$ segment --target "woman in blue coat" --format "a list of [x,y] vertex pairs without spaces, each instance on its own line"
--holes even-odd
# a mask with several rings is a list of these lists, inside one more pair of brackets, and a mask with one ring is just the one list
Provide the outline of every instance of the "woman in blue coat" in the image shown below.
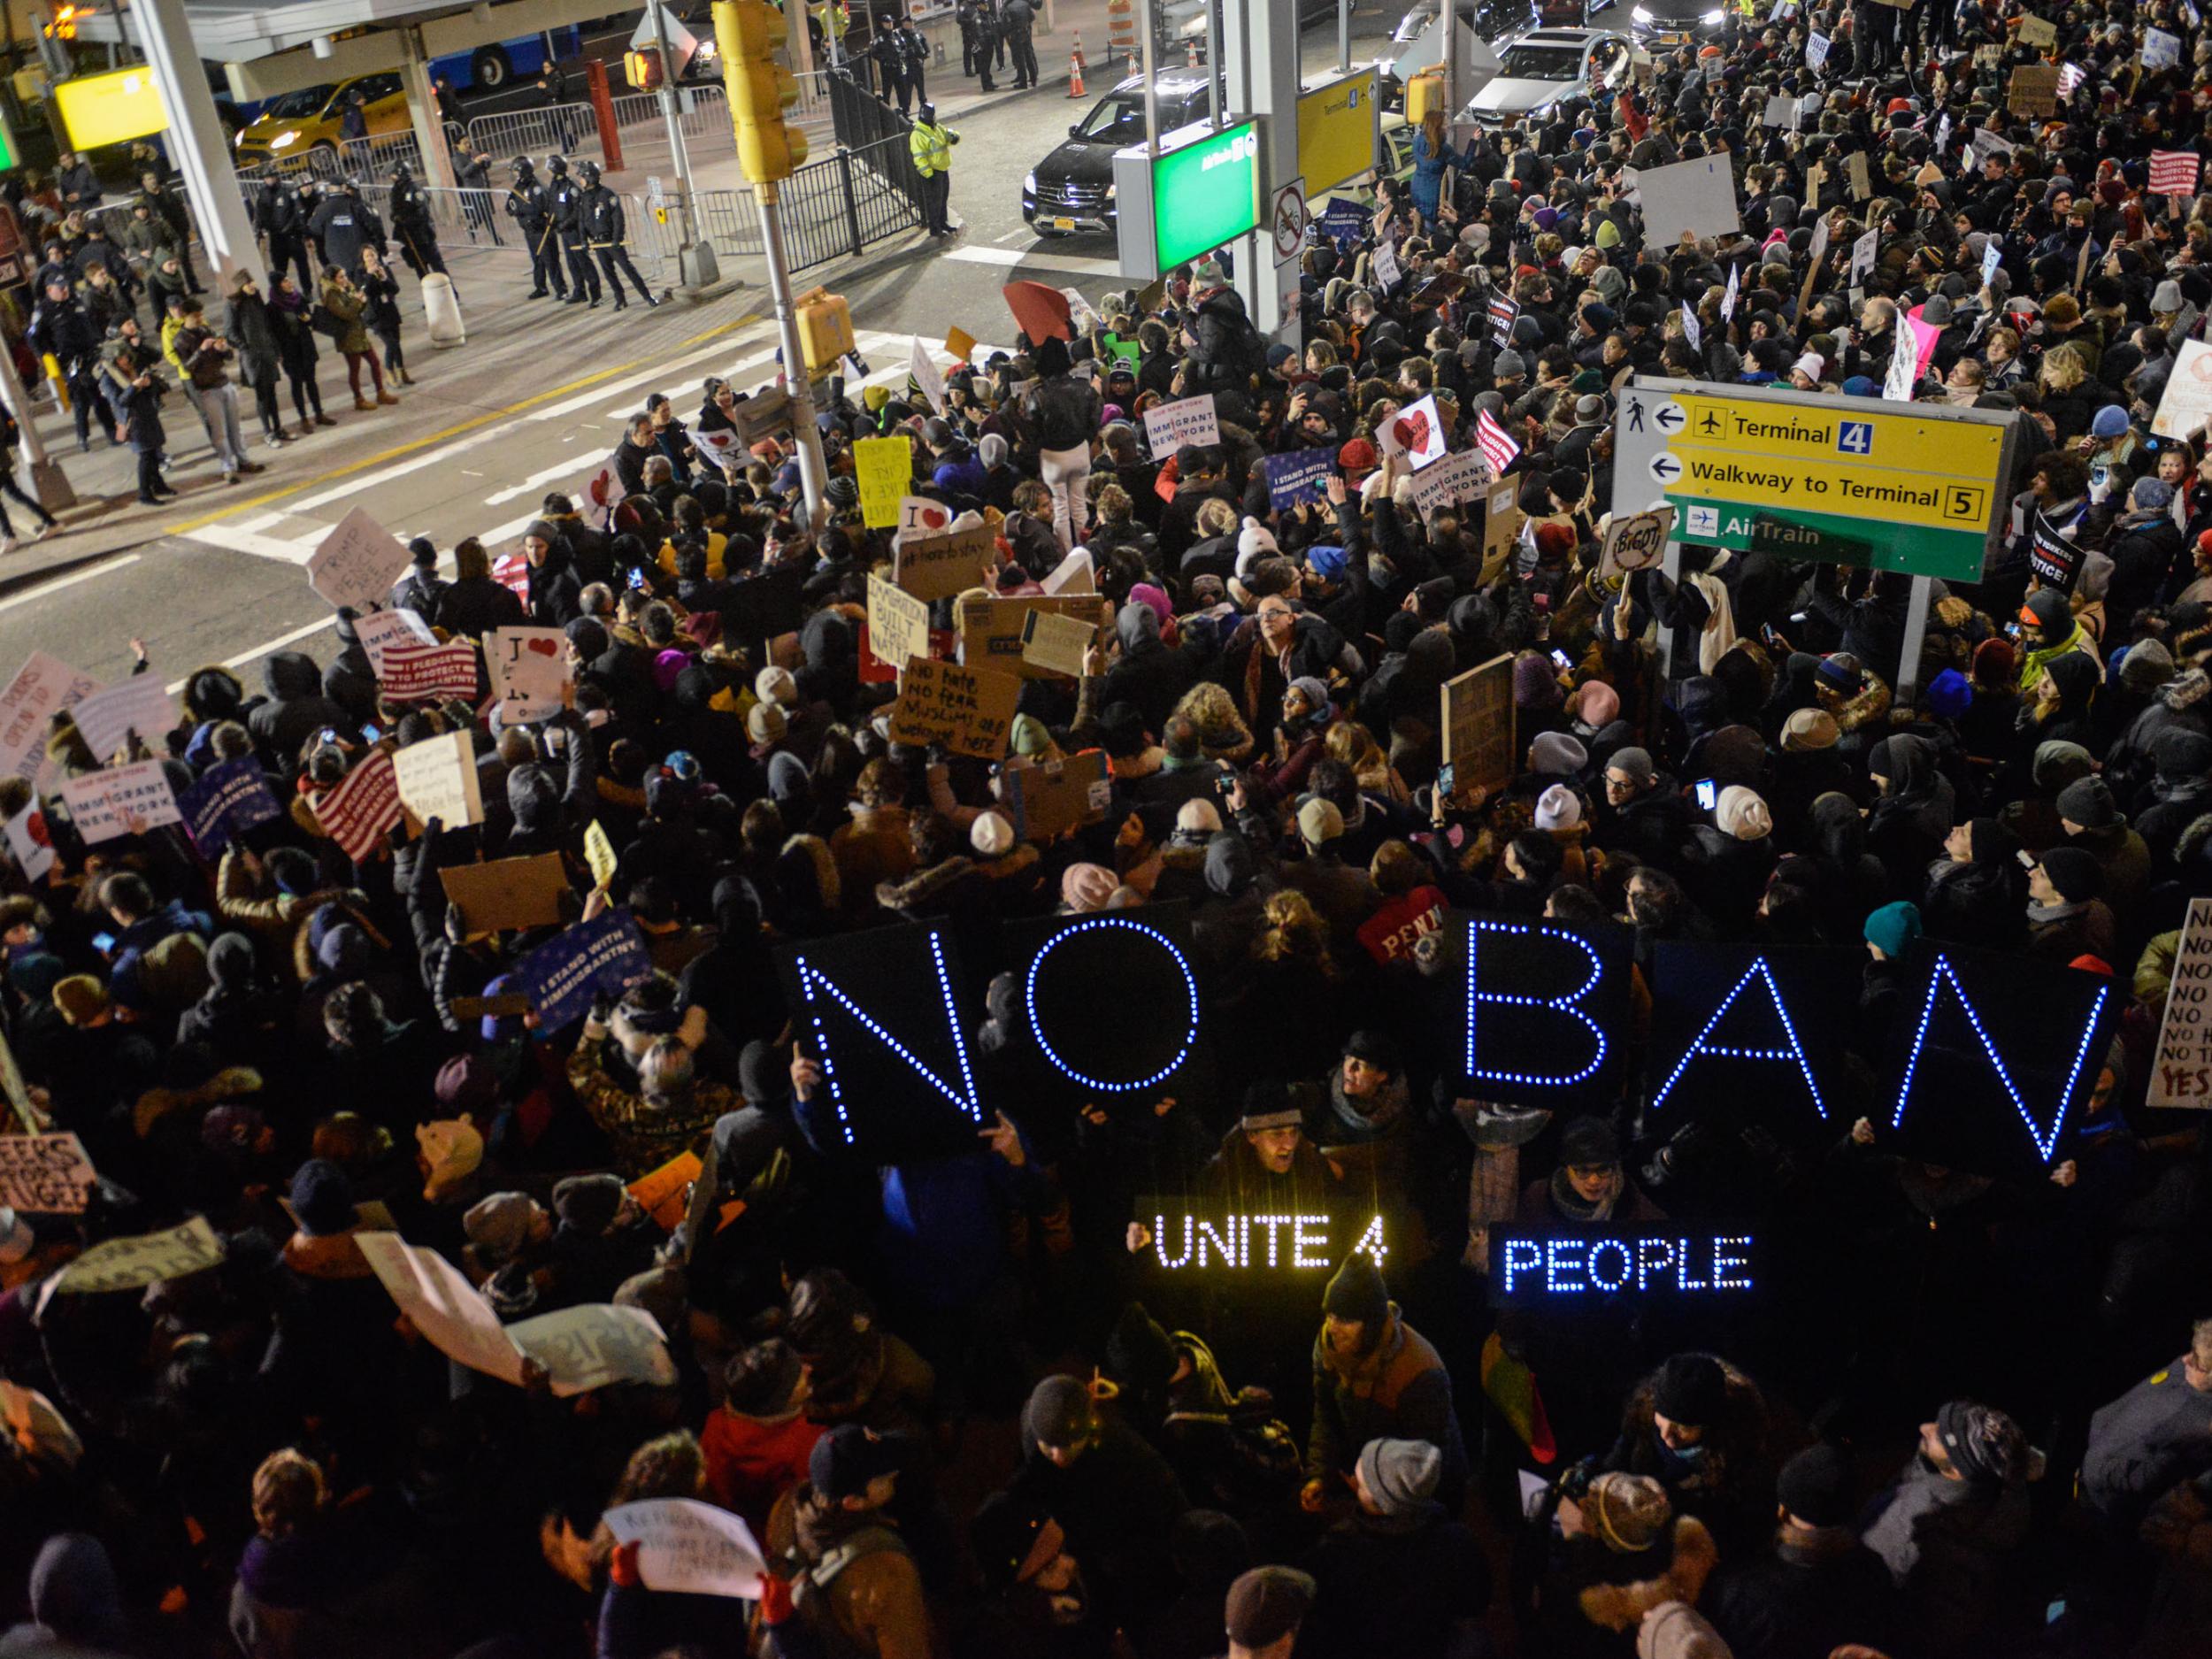
[[1425,222],[1436,221],[1447,169],[1454,165],[1466,167],[1472,164],[1472,142],[1463,153],[1455,153],[1449,146],[1443,110],[1432,107],[1425,115],[1413,142],[1414,167],[1409,186],[1413,203]]

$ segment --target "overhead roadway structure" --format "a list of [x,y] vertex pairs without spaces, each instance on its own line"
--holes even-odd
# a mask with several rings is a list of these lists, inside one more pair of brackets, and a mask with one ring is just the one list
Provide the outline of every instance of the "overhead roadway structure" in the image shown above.
[[[223,65],[234,96],[242,102],[391,70],[402,74],[426,183],[451,188],[455,184],[428,71],[431,60],[510,39],[549,32],[607,15],[605,0],[273,0],[268,4],[242,4],[234,0],[133,0],[126,11],[97,11],[82,20],[80,39],[123,42],[140,47],[160,71],[159,18],[173,13],[197,58]],[[204,96],[196,101],[190,86],[168,100],[173,124],[185,128],[190,143],[171,146],[173,156],[187,147],[204,150],[211,138],[227,166],[229,156],[202,75],[194,76]],[[204,102],[211,127],[202,130],[188,111],[194,102]],[[251,262],[253,247],[249,237],[242,257]]]

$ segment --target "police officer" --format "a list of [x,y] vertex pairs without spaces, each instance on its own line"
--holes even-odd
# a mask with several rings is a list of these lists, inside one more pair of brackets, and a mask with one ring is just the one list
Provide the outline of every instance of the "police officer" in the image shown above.
[[603,298],[599,276],[592,268],[582,218],[582,190],[570,176],[566,157],[557,154],[548,160],[553,219],[570,275],[572,290],[563,303],[572,303],[588,301],[588,308],[595,308]]
[[550,190],[537,178],[529,157],[518,155],[512,162],[513,179],[504,209],[514,220],[531,255],[534,287],[527,297],[546,297],[549,292],[565,302],[569,296],[557,242]]
[[934,104],[925,103],[919,106],[918,118],[910,133],[910,154],[924,184],[927,233],[933,237],[950,234],[948,212],[949,188],[950,147],[960,142],[958,134],[936,123]]
[[618,195],[601,182],[601,171],[597,164],[587,160],[579,165],[583,190],[580,210],[581,220],[589,246],[595,251],[606,284],[612,289],[615,311],[628,308],[620,280],[626,273],[649,307],[659,303],[636,270],[625,244],[625,214]]
[[107,409],[96,383],[103,338],[65,280],[48,283],[45,296],[34,309],[27,329],[31,344],[39,353],[52,357],[58,366],[73,405],[80,450],[88,450],[91,423],[95,411]]
[[270,279],[273,282],[291,265],[296,265],[299,286],[303,292],[312,289],[312,277],[308,260],[306,232],[309,210],[299,191],[289,180],[279,179],[260,193],[257,205],[256,227],[265,239]]
[[898,97],[902,116],[908,112],[911,100],[928,101],[924,78],[929,54],[929,44],[910,17],[902,17],[889,39],[898,72]]
[[316,210],[308,227],[326,266],[357,273],[360,265],[360,250],[365,246],[373,247],[381,257],[389,252],[383,224],[373,208],[361,199],[357,180],[344,179]]
[[420,280],[433,270],[446,274],[446,267],[437,242],[428,199],[403,161],[394,166],[389,202],[392,217],[392,231],[399,238],[407,265]]

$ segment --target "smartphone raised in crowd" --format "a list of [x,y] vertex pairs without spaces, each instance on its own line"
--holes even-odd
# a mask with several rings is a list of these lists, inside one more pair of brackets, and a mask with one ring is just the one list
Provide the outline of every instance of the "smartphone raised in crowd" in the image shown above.
[[1710,810],[1716,807],[1717,790],[1712,779],[1704,779],[1697,781],[1694,787],[1696,802],[1701,810]]

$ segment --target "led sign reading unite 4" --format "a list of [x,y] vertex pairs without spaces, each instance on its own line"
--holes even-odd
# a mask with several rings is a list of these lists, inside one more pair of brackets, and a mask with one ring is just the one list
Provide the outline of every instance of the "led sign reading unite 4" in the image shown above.
[[[1151,1245],[1161,1266],[1171,1271],[1212,1268],[1285,1271],[1330,1271],[1340,1259],[1332,1240],[1333,1217],[1327,1214],[1171,1214],[1156,1210],[1151,1229]],[[1365,1249],[1381,1264],[1388,1253],[1383,1241],[1381,1217],[1375,1216],[1346,1254]]]

